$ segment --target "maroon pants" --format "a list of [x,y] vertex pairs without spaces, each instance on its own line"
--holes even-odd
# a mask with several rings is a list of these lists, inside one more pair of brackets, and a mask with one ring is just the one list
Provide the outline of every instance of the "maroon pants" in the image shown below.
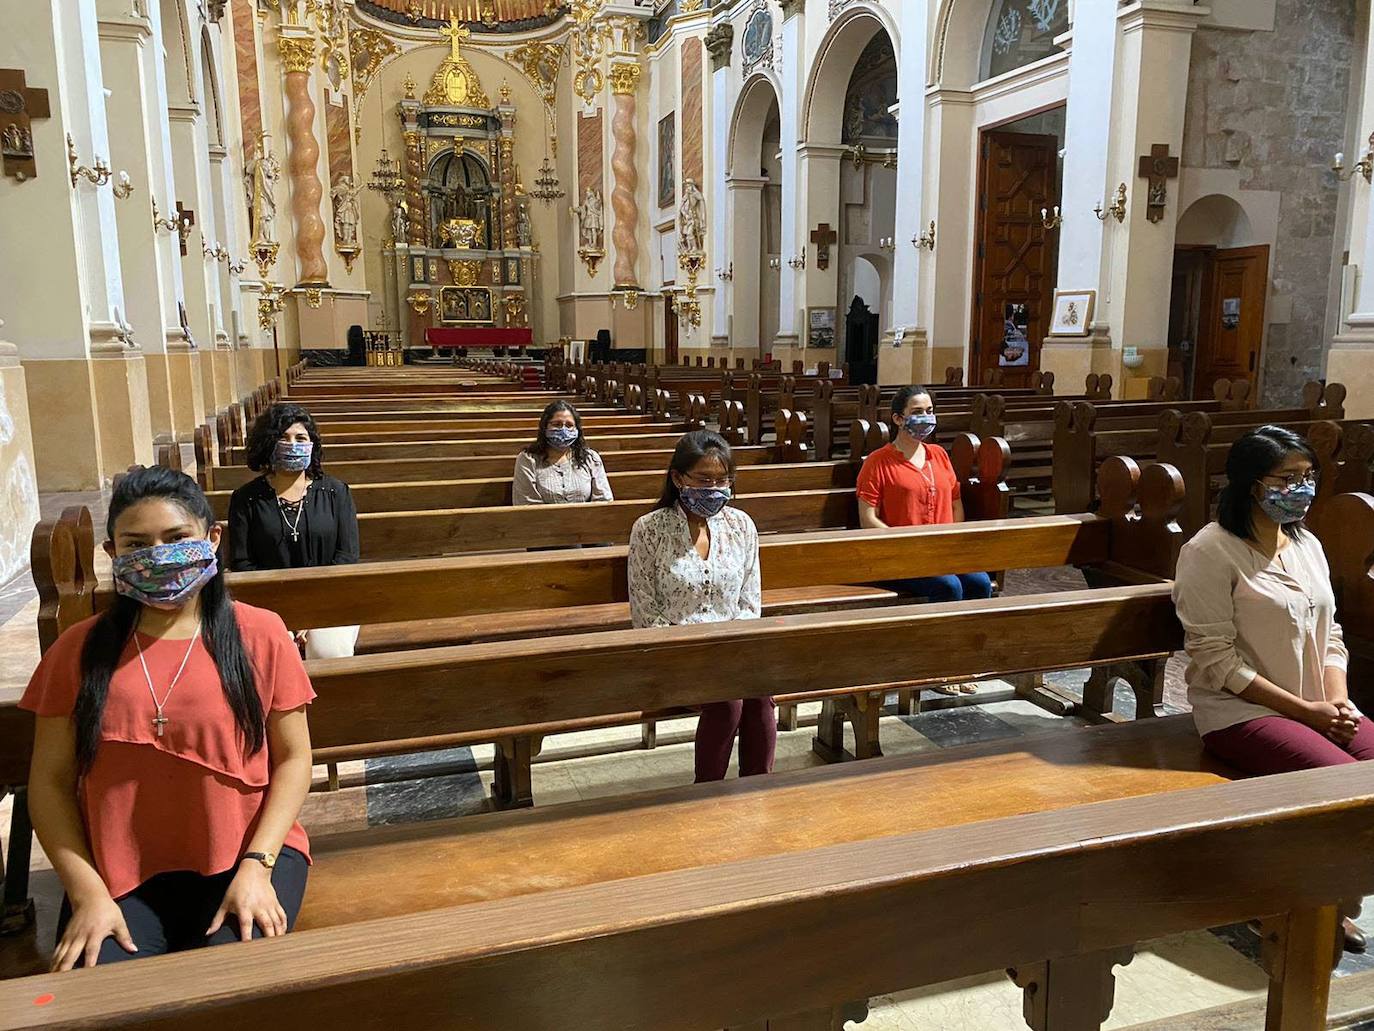
[[776,709],[770,697],[705,704],[702,708],[695,739],[695,783],[724,780],[728,768],[737,733],[740,741],[740,776],[749,776],[770,773],[773,767],[777,732]]
[[1266,775],[1374,760],[1374,724],[1367,718],[1361,718],[1355,738],[1347,745],[1340,745],[1304,724],[1278,715],[1255,719],[1207,734],[1203,739],[1205,747],[1229,765],[1251,775]]

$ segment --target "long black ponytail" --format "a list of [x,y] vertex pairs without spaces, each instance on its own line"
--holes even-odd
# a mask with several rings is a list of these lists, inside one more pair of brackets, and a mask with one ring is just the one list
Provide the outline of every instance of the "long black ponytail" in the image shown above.
[[[247,756],[257,753],[265,745],[265,714],[257,691],[255,673],[246,654],[222,568],[199,592],[202,624],[201,637],[219,672],[224,694],[233,714]],[[81,660],[81,681],[74,712],[78,770],[88,772],[99,748],[101,723],[111,677],[138,624],[142,605],[122,595],[97,619],[83,645]],[[113,540],[117,520],[124,511],[142,501],[156,499],[173,503],[208,529],[214,522],[213,512],[203,492],[187,474],[156,466],[133,469],[119,480],[111,498],[107,520],[107,535]]]

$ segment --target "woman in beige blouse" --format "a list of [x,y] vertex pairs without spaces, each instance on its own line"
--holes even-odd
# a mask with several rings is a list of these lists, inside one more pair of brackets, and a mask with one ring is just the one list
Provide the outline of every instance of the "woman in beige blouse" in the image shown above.
[[[1347,658],[1325,556],[1318,540],[1301,524],[1315,496],[1315,455],[1300,435],[1268,425],[1245,435],[1234,444],[1227,460],[1227,482],[1219,501],[1218,517],[1182,548],[1173,596],[1186,634],[1188,696],[1204,747],[1238,770],[1259,775],[1374,760],[1374,725],[1349,701],[1346,676]],[[1363,936],[1347,921],[1346,947],[1363,952]]]
[[516,460],[513,483],[513,501],[515,505],[579,503],[614,500],[600,454],[587,446],[583,433],[580,416],[574,406],[564,401],[556,401],[547,406],[542,415],[537,440],[521,451]]
[[[758,532],[750,515],[730,505],[736,466],[728,443],[716,433],[702,430],[686,434],[676,445],[661,497],[654,510],[637,520],[631,532],[628,559],[628,586],[632,624],[635,628],[668,626],[759,618],[761,609]],[[738,734],[741,777],[766,773],[772,770],[776,741],[776,711],[771,697],[714,702],[702,706],[695,741],[695,781],[724,780]]]

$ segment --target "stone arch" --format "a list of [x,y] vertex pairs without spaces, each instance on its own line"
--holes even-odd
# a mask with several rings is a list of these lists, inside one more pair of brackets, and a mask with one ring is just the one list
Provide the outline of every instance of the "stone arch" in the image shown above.
[[[741,90],[733,115],[729,138],[729,150],[727,158],[727,175],[757,176],[761,163],[761,144],[768,119],[774,107],[780,108],[780,91],[774,78],[765,72],[757,72],[747,80]],[[741,160],[749,163],[740,166]]]
[[937,28],[935,44],[931,49],[928,85],[954,89],[968,89],[980,80],[983,44],[988,20],[991,15],[993,0],[941,0],[936,22]]
[[213,146],[224,146],[226,139],[223,112],[221,81],[219,70],[215,60],[215,48],[207,26],[201,33],[201,58],[204,94],[206,99],[205,112],[207,119],[207,130],[208,142]]
[[162,43],[166,53],[165,72],[169,104],[176,106],[195,104],[197,100],[195,65],[192,28],[184,0],[162,0],[159,6]]
[[900,35],[889,9],[861,1],[845,8],[828,29],[816,53],[803,99],[799,134],[805,142],[839,144],[841,137],[844,105],[849,83],[859,57],[878,32],[887,32],[896,56],[900,75],[901,58]]
[[1258,238],[1248,213],[1237,200],[1225,194],[1215,193],[1200,198],[1191,204],[1179,218],[1176,237],[1176,245],[1211,245],[1224,248],[1249,246],[1265,242]]

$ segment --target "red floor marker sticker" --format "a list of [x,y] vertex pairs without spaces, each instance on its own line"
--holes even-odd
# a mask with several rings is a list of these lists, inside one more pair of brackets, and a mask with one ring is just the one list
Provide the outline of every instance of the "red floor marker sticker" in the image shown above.
[[44,993],[34,998],[33,1004],[37,1006],[44,1006],[49,1004],[54,1000],[55,996],[50,993]]

